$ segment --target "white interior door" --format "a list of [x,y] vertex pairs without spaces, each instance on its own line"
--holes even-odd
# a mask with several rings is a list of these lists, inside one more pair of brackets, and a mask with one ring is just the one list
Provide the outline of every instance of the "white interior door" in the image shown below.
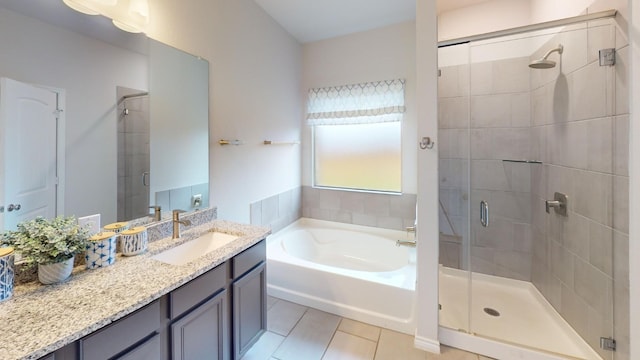
[[4,181],[2,203],[4,210],[1,215],[3,228],[7,230],[14,229],[17,223],[40,216],[47,218],[56,217],[57,163],[57,93],[46,89],[4,78],[0,80],[0,121],[3,131],[2,149]]

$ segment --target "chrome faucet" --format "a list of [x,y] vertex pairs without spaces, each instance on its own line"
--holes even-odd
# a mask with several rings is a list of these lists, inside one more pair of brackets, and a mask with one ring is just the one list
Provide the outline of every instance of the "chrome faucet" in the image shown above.
[[186,212],[183,210],[179,210],[175,209],[177,210],[173,210],[173,221],[172,219],[173,226],[173,230],[172,239],[176,239],[180,237],[180,224],[187,226],[191,225],[191,221],[187,220],[180,220],[179,215],[181,213]]
[[160,221],[161,219],[161,206],[157,205],[158,206],[149,206],[150,209],[154,209],[153,220],[156,221]]

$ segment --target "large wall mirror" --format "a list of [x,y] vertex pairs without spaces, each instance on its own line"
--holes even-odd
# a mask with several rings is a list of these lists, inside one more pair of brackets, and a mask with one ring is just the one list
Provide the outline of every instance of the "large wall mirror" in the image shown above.
[[[81,14],[66,7],[61,0],[0,0],[0,76],[2,83],[0,118],[1,123],[0,198],[0,229],[11,229],[18,221],[36,216],[66,215],[85,216],[99,213],[103,224],[149,216],[151,205],[161,205],[165,218],[174,209],[192,210],[209,205],[208,132],[208,97],[209,65],[207,61],[147,38],[143,35],[126,33],[116,28],[106,18]],[[51,117],[53,125],[41,119]]]

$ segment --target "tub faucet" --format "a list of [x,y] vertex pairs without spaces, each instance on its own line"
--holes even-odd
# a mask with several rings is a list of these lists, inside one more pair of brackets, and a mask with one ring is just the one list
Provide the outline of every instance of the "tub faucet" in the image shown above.
[[172,239],[176,239],[180,237],[180,224],[187,226],[191,225],[191,221],[187,220],[180,220],[179,215],[181,213],[186,212],[183,210],[179,210],[175,209],[177,210],[173,210],[173,230]]
[[404,246],[415,247],[416,245],[416,241],[414,240],[397,240],[396,242],[396,246]]

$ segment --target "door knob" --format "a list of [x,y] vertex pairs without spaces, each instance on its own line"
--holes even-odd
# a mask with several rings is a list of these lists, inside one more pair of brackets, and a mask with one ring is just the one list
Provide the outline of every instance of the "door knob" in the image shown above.
[[21,205],[19,204],[9,204],[7,208],[7,212],[17,211],[21,209]]

